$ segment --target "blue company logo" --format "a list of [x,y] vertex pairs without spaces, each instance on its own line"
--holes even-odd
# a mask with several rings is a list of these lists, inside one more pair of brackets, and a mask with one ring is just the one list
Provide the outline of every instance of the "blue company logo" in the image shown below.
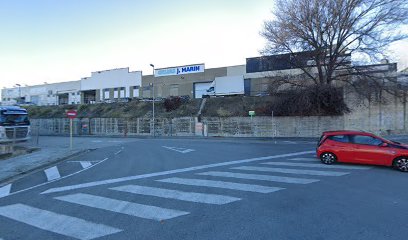
[[182,74],[183,73],[199,72],[200,70],[200,66],[189,66],[185,67],[182,67],[181,70]]
[[178,69],[170,68],[168,69],[157,70],[157,75],[173,75],[176,73],[176,69],[178,73]]

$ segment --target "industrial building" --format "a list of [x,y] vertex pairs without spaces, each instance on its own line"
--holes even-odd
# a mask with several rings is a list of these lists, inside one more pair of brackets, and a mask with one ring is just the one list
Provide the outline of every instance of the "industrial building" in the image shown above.
[[81,103],[85,104],[103,102],[110,102],[125,101],[130,98],[139,98],[139,89],[141,85],[142,77],[142,71],[129,72],[129,68],[121,68],[119,69],[115,69],[102,71],[92,72],[91,77],[82,78],[80,82]]
[[12,88],[2,89],[2,104],[5,105],[26,104],[41,105],[52,105],[75,104],[80,104],[80,81],[72,81],[70,82],[65,82],[48,84],[46,83],[41,85],[29,86],[16,86]]
[[33,86],[16,86],[12,88],[2,89],[2,105],[29,104],[42,106],[47,105],[84,104],[103,102],[121,101],[126,99],[139,97],[139,89],[141,85],[142,74],[140,71],[134,72],[129,72],[129,68],[123,68],[119,69],[115,69],[102,71],[92,72],[90,77],[86,77],[76,81],[37,85]]
[[[191,98],[202,98],[202,95],[205,94],[211,83],[218,77],[245,75],[245,65],[241,65],[228,67],[215,68],[205,69],[205,64],[199,64],[195,65],[183,66],[158,69],[155,69],[155,74],[143,76],[141,91],[141,96],[144,98],[153,98],[152,83],[154,87],[155,97],[160,98],[165,98],[171,96],[188,96]],[[183,69],[190,69],[190,71],[183,71]]]
[[[249,96],[261,96],[267,94],[274,77],[283,76],[296,76],[303,73],[299,66],[312,68],[315,64],[308,52],[298,53],[297,62],[293,62],[293,57],[289,54],[248,58],[245,65],[241,65],[206,69],[204,64],[198,64],[155,69],[153,64],[154,75],[142,75],[141,71],[130,72],[128,68],[123,68],[92,72],[90,77],[85,77],[77,81],[29,86],[16,86],[12,88],[2,89],[2,105],[20,104],[51,105],[74,104],[90,104],[102,102],[117,102],[128,101],[135,98],[140,99],[152,99],[154,94],[155,98],[166,98],[172,96],[187,96],[191,98],[202,98],[207,92],[212,82],[217,78],[238,76],[244,79],[244,95]],[[385,61],[380,64],[361,67],[371,71],[378,70],[396,73],[396,63],[389,63]],[[351,54],[345,54],[344,66],[351,66]],[[402,79],[406,79],[406,74],[400,74]]]

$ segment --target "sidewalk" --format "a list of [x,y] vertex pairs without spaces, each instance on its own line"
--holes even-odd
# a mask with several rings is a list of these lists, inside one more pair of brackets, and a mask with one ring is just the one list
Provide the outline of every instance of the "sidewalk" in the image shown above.
[[[127,142],[135,141],[137,139],[101,138],[73,138],[73,150],[69,149],[69,137],[59,137],[41,136],[39,140],[38,146],[40,150],[26,155],[22,155],[10,158],[4,160],[0,160],[0,183],[7,181],[22,174],[28,173],[47,166],[65,159],[85,152],[94,149],[112,146]],[[33,146],[33,142],[30,142],[21,144],[27,146]]]

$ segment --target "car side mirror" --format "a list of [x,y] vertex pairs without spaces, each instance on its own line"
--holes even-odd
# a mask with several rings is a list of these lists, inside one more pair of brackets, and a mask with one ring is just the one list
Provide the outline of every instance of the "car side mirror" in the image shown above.
[[381,147],[388,147],[389,145],[390,144],[383,142],[385,143],[380,144]]

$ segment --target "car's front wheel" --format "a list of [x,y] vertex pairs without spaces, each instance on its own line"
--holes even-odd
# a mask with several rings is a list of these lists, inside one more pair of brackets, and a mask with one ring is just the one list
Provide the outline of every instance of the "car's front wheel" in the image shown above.
[[406,157],[402,157],[395,159],[393,165],[395,168],[403,172],[408,172],[408,158]]
[[323,153],[322,153],[320,157],[322,163],[330,165],[331,164],[333,164],[337,162],[337,158],[335,154],[327,152]]

